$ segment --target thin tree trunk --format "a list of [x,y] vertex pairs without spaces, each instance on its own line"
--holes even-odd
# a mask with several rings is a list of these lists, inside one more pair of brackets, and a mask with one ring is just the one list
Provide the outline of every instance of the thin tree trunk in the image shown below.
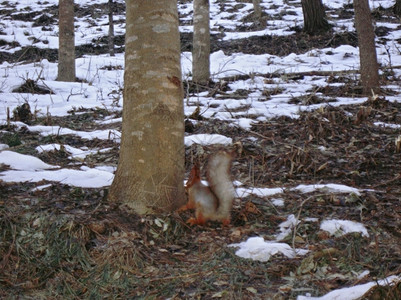
[[210,16],[209,11],[209,0],[194,0],[194,9],[193,24],[194,28],[193,41],[193,59],[192,63],[193,69],[193,82],[205,85],[209,82],[210,78],[210,29],[209,20]]
[[372,91],[378,94],[380,89],[379,79],[378,66],[375,42],[375,37],[370,8],[368,0],[354,0],[355,24],[358,38],[358,42],[360,58],[360,66],[361,80],[363,87],[364,93],[368,95],[372,95]]
[[262,14],[260,2],[260,0],[252,0],[253,4],[254,10],[253,16],[255,21],[258,22],[260,21]]
[[114,5],[113,4],[113,0],[109,0],[108,3],[108,13],[109,25],[108,42],[109,52],[110,56],[115,56],[114,43],[114,28],[113,13],[113,9]]
[[401,0],[396,0],[396,1],[393,7],[393,12],[399,17],[401,17]]
[[325,11],[321,0],[301,0],[304,19],[304,31],[309,34],[317,34],[328,31],[331,27],[327,21]]
[[57,80],[61,81],[65,81],[72,82],[76,80],[75,65],[75,55],[74,14],[74,0],[59,0],[59,41],[58,60],[58,75]]
[[119,161],[115,177],[109,192],[109,200],[123,203],[136,212],[140,214],[162,211],[171,211],[185,202],[185,196],[183,184],[184,176],[184,121],[180,58],[180,44],[178,26],[177,0],[126,0],[126,23],[124,93],[122,132]]

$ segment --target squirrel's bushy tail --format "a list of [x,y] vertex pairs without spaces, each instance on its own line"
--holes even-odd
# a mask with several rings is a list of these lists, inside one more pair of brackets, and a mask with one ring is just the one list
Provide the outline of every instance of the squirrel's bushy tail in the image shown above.
[[233,157],[233,152],[220,151],[210,157],[206,169],[206,175],[209,186],[211,190],[219,201],[217,212],[218,219],[225,220],[229,220],[231,210],[235,196],[235,190],[232,182],[231,175],[231,165]]

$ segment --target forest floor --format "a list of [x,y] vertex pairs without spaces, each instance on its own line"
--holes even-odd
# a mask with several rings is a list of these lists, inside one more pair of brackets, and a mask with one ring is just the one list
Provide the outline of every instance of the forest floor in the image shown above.
[[[340,76],[327,76],[327,83],[338,82],[343,84],[335,89],[331,85],[291,99],[294,104],[327,104],[318,109],[299,112],[299,119],[283,116],[253,123],[250,129],[232,126],[229,122],[194,114],[187,119],[186,133],[220,134],[242,143],[243,151],[233,164],[233,177],[247,187],[283,188],[285,192],[274,196],[238,195],[233,208],[231,225],[226,228],[212,222],[205,227],[190,227],[186,223],[189,213],[159,214],[155,216],[137,216],[107,201],[107,188],[83,188],[52,182],[50,189],[36,189],[49,181],[16,183],[0,181],[0,298],[5,299],[213,299],[294,299],[299,295],[323,295],[331,291],[401,274],[401,142],[399,129],[377,124],[401,124],[401,102],[387,100],[385,96],[398,94],[389,88],[357,105],[331,106],[326,97],[361,97],[361,88],[355,74],[344,74]],[[12,124],[0,125],[0,143],[10,146],[9,150],[36,156],[47,163],[62,166],[71,165],[71,159],[65,149],[37,154],[34,147],[50,143],[67,144],[74,147],[111,148],[107,153],[98,152],[85,158],[85,165],[90,166],[105,162],[116,167],[118,159],[118,144],[113,141],[96,139],[89,141],[74,135],[43,136]],[[285,37],[253,36],[251,42],[240,39],[233,42],[224,42],[217,36],[213,47],[227,53],[240,51],[253,54],[269,53],[286,56],[291,52],[302,53],[315,48],[346,44],[356,46],[355,34],[327,34],[310,37],[300,32]],[[226,245],[242,242],[244,236],[261,236],[268,240],[276,237],[277,229],[291,214],[302,220],[283,241],[296,248],[309,249],[309,254],[290,259],[281,255],[272,256],[266,263],[235,256],[235,249]],[[79,108],[66,116],[35,116],[28,121],[29,125],[56,125],[83,130],[102,130],[106,125],[98,123],[116,112],[97,107],[90,109]],[[353,220],[364,224],[370,234],[368,238],[359,233],[331,235],[311,219],[323,217],[330,219]],[[221,84],[252,78],[252,74],[239,76],[228,76],[206,87],[194,87],[190,81],[185,91],[189,93],[201,90],[208,91],[216,99],[227,92]],[[303,194],[295,186],[319,183],[336,183],[358,188],[361,193],[335,193],[326,188]],[[392,286],[376,287],[365,295],[365,299],[401,299],[401,283]],[[31,47],[30,58],[34,60],[36,56],[54,61],[54,52]],[[399,78],[390,72],[381,75],[383,85],[399,84]],[[10,63],[21,61],[27,50],[1,56]],[[182,34],[182,49],[188,51],[191,45],[191,34]],[[195,150],[187,146],[187,173],[191,167],[190,160]],[[121,130],[121,122],[107,125],[107,129]],[[239,97],[247,97],[247,90],[238,90],[233,92]],[[205,156],[215,150],[215,146],[204,146]],[[273,73],[263,75],[266,82],[275,78]],[[271,203],[278,198],[284,202],[284,207]],[[264,95],[267,102],[274,92],[270,90]],[[0,172],[8,170],[9,166],[0,164]],[[297,78],[315,75],[297,73]],[[370,271],[365,277],[357,276],[365,271]],[[12,119],[19,119],[16,111]],[[99,48],[100,54],[108,51]]]
[[[289,299],[306,292],[323,294],[331,290],[401,273],[401,208],[399,204],[401,192],[401,160],[394,143],[393,129],[375,126],[373,122],[400,121],[401,104],[390,103],[380,98],[369,101],[360,106],[328,107],[322,110],[302,113],[300,119],[280,118],[255,125],[249,133],[262,138],[262,142],[252,143],[241,131],[235,132],[221,124],[213,124],[213,128],[227,136],[239,136],[243,144],[243,153],[234,164],[234,177],[238,179],[252,170],[252,181],[271,187],[281,187],[320,182],[336,182],[364,189],[360,195],[337,194],[323,189],[306,195],[290,189],[280,196],[288,204],[277,208],[268,200],[251,196],[239,199],[234,206],[232,225],[226,229],[214,224],[205,227],[189,227],[184,223],[188,215],[181,216],[177,214],[142,217],[129,214],[107,202],[107,189],[86,189],[57,184],[43,191],[33,189],[38,184],[30,183],[18,184],[0,183],[2,272],[0,280],[3,287],[0,293],[3,298],[24,295],[35,299],[67,297],[78,298],[202,298],[253,299],[260,298]],[[290,259],[274,256],[267,262],[245,260],[234,255],[234,250],[226,246],[247,235],[273,237],[277,226],[292,214],[305,217],[325,216],[333,218],[363,222],[372,235],[368,240],[359,233],[331,237],[314,222],[306,222],[294,229],[296,237],[290,236],[283,241],[297,247],[312,250],[309,256]],[[366,299],[395,299],[401,295],[399,286],[377,289]],[[69,164],[68,154],[63,151],[47,152],[45,161]],[[19,148],[40,144],[37,134],[18,132],[19,139],[25,143]],[[87,112],[74,119],[76,125],[85,127],[96,118],[96,112]],[[370,270],[369,276],[360,280],[354,276],[365,270]],[[196,132],[207,132],[210,125],[195,127]],[[70,137],[65,137],[75,146],[83,141]],[[314,141],[327,144],[323,153]],[[118,158],[117,148],[106,157]],[[358,111],[370,111],[358,120]],[[104,156],[93,155],[92,160],[105,160]],[[247,203],[253,203],[257,209],[249,209]],[[16,136],[11,128],[9,138]],[[53,122],[71,122],[67,119]]]

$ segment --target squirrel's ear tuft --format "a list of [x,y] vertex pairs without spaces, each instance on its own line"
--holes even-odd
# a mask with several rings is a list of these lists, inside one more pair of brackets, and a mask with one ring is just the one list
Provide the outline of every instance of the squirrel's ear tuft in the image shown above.
[[195,163],[190,172],[188,180],[185,186],[186,188],[190,188],[194,183],[200,179],[200,168],[199,163]]
[[237,142],[233,144],[233,155],[239,155],[239,156],[241,155],[243,150],[243,146],[241,142],[242,141],[237,141]]

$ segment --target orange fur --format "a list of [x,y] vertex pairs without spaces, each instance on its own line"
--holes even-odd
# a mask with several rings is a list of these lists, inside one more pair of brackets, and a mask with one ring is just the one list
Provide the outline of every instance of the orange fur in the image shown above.
[[188,193],[188,202],[180,208],[180,211],[191,209],[195,209],[195,218],[190,218],[187,222],[192,225],[203,225],[209,220],[221,221],[225,225],[230,224],[230,213],[235,194],[233,185],[230,176],[230,170],[233,154],[225,151],[220,151],[210,157],[206,167],[206,174],[208,185],[203,184],[201,180],[201,174],[199,165],[195,164],[191,170],[190,175],[185,187]]

